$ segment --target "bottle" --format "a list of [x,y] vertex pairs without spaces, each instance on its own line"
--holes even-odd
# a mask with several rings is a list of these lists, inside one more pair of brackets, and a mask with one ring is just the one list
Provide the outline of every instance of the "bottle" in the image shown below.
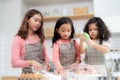
[[118,60],[118,70],[120,73],[120,57]]
[[115,49],[114,52],[116,55],[118,53],[118,49]]
[[113,53],[113,49],[111,49],[110,52],[111,55]]

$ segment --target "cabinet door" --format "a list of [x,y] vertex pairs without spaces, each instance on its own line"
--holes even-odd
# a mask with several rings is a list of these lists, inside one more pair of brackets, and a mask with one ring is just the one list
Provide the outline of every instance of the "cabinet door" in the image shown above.
[[104,18],[104,20],[109,29],[110,29],[111,33],[120,33],[120,16],[111,16],[113,17]]

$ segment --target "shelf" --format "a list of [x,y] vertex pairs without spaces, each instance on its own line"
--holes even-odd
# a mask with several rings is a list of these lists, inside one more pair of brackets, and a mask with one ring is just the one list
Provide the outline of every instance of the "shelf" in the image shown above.
[[[48,34],[46,35],[45,36],[46,39],[51,39],[53,36],[53,34]],[[76,33],[75,36],[75,38],[79,38],[80,34],[78,33]]]
[[[79,3],[81,1],[81,2],[85,0],[22,0],[22,1],[28,5],[32,5],[31,4],[35,6],[39,5],[37,6],[41,5],[45,6],[46,5],[55,5],[66,4],[75,3]],[[88,1],[90,0],[86,0],[84,1]]]
[[[84,14],[80,15],[76,15],[66,16],[69,17],[73,20],[74,18],[74,20],[77,19],[86,19],[90,18],[94,16],[94,14]],[[44,17],[44,22],[49,22],[58,20],[60,17],[63,17],[61,16],[53,16],[49,17]]]

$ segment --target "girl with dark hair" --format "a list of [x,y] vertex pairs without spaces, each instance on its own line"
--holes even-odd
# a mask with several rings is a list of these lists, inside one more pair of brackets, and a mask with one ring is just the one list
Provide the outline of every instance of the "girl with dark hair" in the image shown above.
[[40,11],[33,9],[32,9],[28,11],[25,16],[22,23],[20,28],[17,33],[13,41],[12,48],[12,66],[14,67],[18,67],[22,68],[22,73],[33,73],[33,71],[31,67],[32,67],[36,70],[41,70],[42,68],[42,64],[45,63],[47,71],[48,70],[50,70],[49,57],[46,49],[46,45],[44,33],[43,28],[43,17]]
[[[107,27],[103,21],[100,17],[94,17],[90,19],[89,19],[86,25],[85,26],[84,30],[83,31],[87,33],[89,33],[87,34],[91,37],[89,39],[85,40],[85,36],[86,35],[81,34],[80,37],[80,53],[84,53],[85,51],[85,63],[88,64],[96,65],[96,64],[98,65],[105,64],[105,59],[104,54],[109,52],[110,50],[109,37],[110,39],[110,33]],[[88,46],[89,47],[85,47],[83,43],[85,41],[87,41],[86,42]]]
[[61,17],[61,18],[57,20],[54,30],[54,35],[52,39],[53,53],[53,62],[57,71],[59,72],[57,73],[62,72],[66,69],[72,69],[74,68],[79,64],[80,60],[79,46],[77,42],[78,41],[73,40],[75,31],[74,32],[74,28],[73,23],[71,19],[67,17]]

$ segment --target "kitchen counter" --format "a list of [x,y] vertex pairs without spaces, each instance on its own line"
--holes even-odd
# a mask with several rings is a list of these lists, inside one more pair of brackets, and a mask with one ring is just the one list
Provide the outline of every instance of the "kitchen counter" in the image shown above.
[[[98,80],[98,77],[107,77],[107,73],[106,69],[104,65],[94,65],[98,71],[96,72],[98,73],[92,74],[88,73],[90,74],[80,74],[82,73],[78,74],[77,74],[73,72],[68,72],[65,74],[60,75],[52,73],[46,72],[48,73],[43,74],[46,78],[43,79],[46,80],[64,80],[65,77],[65,80],[67,79],[68,80],[72,80],[70,79],[75,80]],[[2,80],[18,80],[18,77],[20,76],[4,76],[3,75]],[[29,80],[28,78],[27,80]],[[41,78],[40,80],[42,80]]]
[[[74,78],[72,75],[74,74],[71,74],[71,76],[68,76],[74,78],[74,79],[68,79],[68,80],[104,80],[104,79],[100,79],[101,75],[98,74],[89,74],[89,75],[87,74],[87,75],[79,75],[79,76],[77,76],[77,79]],[[49,78],[43,79],[43,80],[62,80],[58,74],[58,76],[55,76],[53,74],[49,74]],[[4,76],[2,77],[2,80],[18,80],[18,76]],[[117,75],[117,76],[115,75],[113,77],[116,77],[117,78],[117,80],[120,80],[120,75]],[[24,79],[24,80],[29,80],[29,79]],[[120,72],[116,74],[120,74]],[[38,80],[38,79],[35,79],[35,80]],[[42,80],[41,78],[40,80]],[[51,77],[50,76],[51,76]],[[49,79],[50,78],[50,79]],[[31,80],[31,79],[30,80]]]
[[[79,79],[73,78],[71,79],[74,80],[98,80],[98,76],[97,78],[98,75],[83,75],[79,76]],[[4,76],[3,75],[2,80],[18,80],[18,76]],[[47,78],[42,80],[61,80],[63,79],[60,79],[60,76],[59,79],[56,77],[53,78],[52,76],[50,79]],[[37,80],[38,80],[38,79],[34,79]],[[29,80],[28,78],[27,80]],[[71,80],[70,78],[69,80]],[[30,78],[30,80],[31,80],[31,79]],[[41,80],[43,79],[40,79]]]
[[17,80],[18,76],[2,76],[2,80]]
[[[99,65],[100,66],[96,65],[97,70],[100,70],[98,71],[98,74],[78,74],[77,75],[74,73],[69,74],[66,76],[67,78],[71,78],[72,75],[72,78],[76,78],[77,77],[77,79],[72,79],[72,80],[103,80],[103,79],[98,79],[98,77],[107,77],[107,73],[106,73],[106,70],[104,70],[105,69],[103,65]],[[43,80],[62,80],[60,75],[57,75],[52,73],[48,73],[46,74],[47,78]],[[2,76],[2,79],[1,80],[18,80],[18,78],[20,76],[16,75],[16,76],[13,76],[13,75],[12,76],[11,75],[10,76]],[[116,72],[113,72],[113,74],[112,75],[113,77],[117,77],[117,80],[120,80],[120,72],[118,72],[116,73]],[[29,80],[29,79],[24,79],[24,80]],[[71,80],[71,79],[67,79],[67,80]],[[103,73],[102,75],[101,73]],[[36,80],[38,80],[37,78]],[[42,80],[41,78],[40,80]],[[104,69],[103,68],[104,68]],[[68,76],[69,76],[69,77]]]

